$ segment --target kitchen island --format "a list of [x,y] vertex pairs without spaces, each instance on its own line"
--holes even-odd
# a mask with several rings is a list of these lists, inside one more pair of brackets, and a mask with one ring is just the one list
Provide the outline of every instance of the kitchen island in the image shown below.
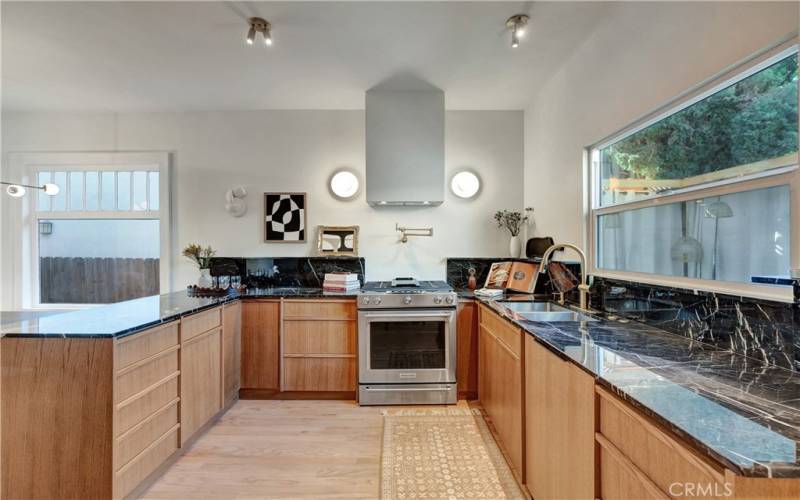
[[[330,294],[318,288],[284,287],[248,290],[244,293],[211,298],[191,297],[183,291],[5,324],[0,329],[0,355],[2,362],[2,498],[123,498],[143,489],[229,408],[250,383],[265,385],[254,389],[262,395],[291,390],[311,393],[341,390],[341,395],[352,398],[355,392],[355,312],[354,295]],[[312,353],[317,335],[306,327],[311,321],[331,336],[340,335],[343,352]],[[299,349],[281,344],[279,334],[283,328]]]

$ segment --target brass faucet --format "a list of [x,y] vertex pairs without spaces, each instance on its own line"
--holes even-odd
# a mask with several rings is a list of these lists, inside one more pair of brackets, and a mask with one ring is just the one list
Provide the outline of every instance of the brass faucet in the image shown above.
[[[587,284],[586,265],[586,256],[582,249],[575,245],[567,243],[561,243],[553,245],[547,249],[542,257],[539,272],[545,275],[548,271],[548,265],[553,253],[558,250],[566,248],[574,250],[580,256],[580,264],[581,284],[578,286],[580,307],[581,310],[587,310],[587,299],[589,288]],[[563,302],[563,292],[561,295]]]

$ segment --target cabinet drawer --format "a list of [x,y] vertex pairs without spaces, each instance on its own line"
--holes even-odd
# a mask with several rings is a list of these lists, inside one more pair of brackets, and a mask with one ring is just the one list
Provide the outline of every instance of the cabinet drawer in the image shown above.
[[114,451],[115,455],[115,469],[119,469],[125,466],[128,462],[175,426],[179,422],[178,411],[178,399],[176,398],[169,403],[116,439]]
[[356,354],[356,332],[357,324],[353,321],[318,321],[293,320],[284,322],[284,354]]
[[601,497],[605,500],[667,500],[669,497],[658,489],[646,476],[617,451],[605,441],[605,447],[602,440],[600,446],[600,471]]
[[115,430],[116,436],[119,436],[127,431],[172,401],[179,396],[178,374],[176,372],[147,392],[118,406],[115,415]]
[[283,313],[285,319],[315,319],[351,320],[356,319],[356,306],[354,300],[318,300],[286,300],[283,305]]
[[284,358],[284,390],[289,391],[356,391],[356,358],[302,358],[296,357],[294,358]]
[[130,366],[117,373],[115,384],[115,402],[121,402],[149,388],[178,371],[179,346],[176,346]]
[[608,391],[597,388],[600,420],[599,428],[600,434],[634,464],[664,492],[668,491],[671,484],[677,482],[722,487],[725,481],[723,473],[701,458],[692,450],[648,421],[641,415]]
[[187,316],[181,319],[181,341],[184,342],[198,335],[214,328],[220,327],[222,323],[221,308],[219,307]]
[[520,329],[512,325],[503,318],[488,308],[488,307],[481,305],[480,325],[497,338],[518,357],[521,357],[522,349],[522,341],[523,337]]
[[123,498],[129,494],[145,479],[168,459],[178,448],[178,426],[176,426],[160,437],[148,447],[124,466],[116,473],[114,486],[115,498]]
[[178,322],[174,322],[138,333],[137,333],[119,340],[115,343],[115,368],[118,370],[124,369],[132,364],[142,360],[178,344]]

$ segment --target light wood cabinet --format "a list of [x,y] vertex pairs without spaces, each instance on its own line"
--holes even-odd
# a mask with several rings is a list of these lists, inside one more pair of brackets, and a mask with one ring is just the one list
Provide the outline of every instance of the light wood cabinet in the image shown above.
[[[599,427],[596,439],[602,450],[600,470],[616,467],[627,471],[627,475],[620,475],[622,479],[609,480],[608,473],[602,472],[606,481],[601,481],[601,492],[604,498],[630,498],[626,491],[644,489],[651,492],[653,497],[658,498],[658,493],[666,497],[674,483],[700,485],[718,491],[724,491],[724,469],[707,461],[689,447],[659,428],[627,404],[605,389],[597,387]],[[682,491],[682,498],[700,498],[705,496]]]
[[520,329],[511,325],[485,306],[481,305],[479,311],[479,362],[478,383],[479,399],[498,435],[501,447],[505,450],[520,481],[524,481],[525,470],[523,449],[524,443],[524,401],[522,333]]
[[531,336],[525,335],[525,395],[526,484],[534,498],[577,499],[595,498],[595,423],[594,378],[570,362],[559,357],[537,342]]
[[181,446],[185,443],[215,415],[222,407],[221,328],[216,328],[195,336],[181,343]]
[[478,306],[474,300],[460,300],[457,309],[457,368],[456,372],[458,399],[476,399],[478,395]]
[[223,306],[223,341],[222,346],[223,356],[223,401],[225,406],[232,404],[238,397],[238,393],[241,386],[241,338],[242,316],[242,303],[237,301]]
[[357,384],[357,317],[355,299],[286,299],[283,304],[282,327],[282,391],[345,392],[349,398],[354,396]]
[[243,392],[248,391],[256,392],[263,391],[275,393],[280,390],[280,314],[281,304],[280,300],[257,300],[247,300],[242,303],[241,362],[241,387]]

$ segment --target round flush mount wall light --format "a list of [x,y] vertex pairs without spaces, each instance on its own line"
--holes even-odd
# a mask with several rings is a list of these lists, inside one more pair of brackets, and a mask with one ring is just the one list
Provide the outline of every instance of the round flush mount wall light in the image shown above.
[[360,182],[358,177],[355,172],[347,169],[341,169],[334,172],[329,181],[329,188],[333,196],[341,200],[350,200],[356,197],[360,190]]
[[452,177],[450,185],[452,191],[458,198],[469,199],[475,197],[480,190],[481,184],[479,177],[473,172],[465,170],[457,173]]

